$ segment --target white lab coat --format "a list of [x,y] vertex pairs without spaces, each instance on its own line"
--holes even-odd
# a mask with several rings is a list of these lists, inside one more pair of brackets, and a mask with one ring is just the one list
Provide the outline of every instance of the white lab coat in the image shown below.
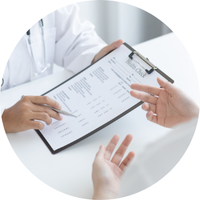
[[140,155],[136,155],[131,165],[127,169],[124,174],[122,178],[120,196],[121,197],[127,196],[138,192],[143,190],[147,188],[155,183],[165,176],[178,162],[181,158],[185,152],[187,148],[190,143],[196,128],[197,122],[197,118],[186,123],[179,125],[172,130],[170,133],[159,140],[147,146]]
[[[78,14],[79,9],[77,5],[71,5],[60,9],[50,14],[43,18],[44,26],[44,36],[46,53],[46,57],[47,63],[50,66],[46,72],[36,77],[32,76],[34,71],[33,68],[32,58],[30,55],[30,48],[28,44],[27,35],[25,34],[18,43],[11,55],[8,62],[3,75],[3,84],[0,90],[5,90],[18,85],[34,80],[52,73],[53,67],[53,63],[63,67],[76,73],[87,66],[90,65],[92,60],[96,53],[106,45],[104,41],[100,39],[94,30],[94,25],[87,21],[81,24]],[[31,40],[33,52],[36,61],[39,67],[43,62],[43,54],[41,30],[38,22],[30,29],[31,33]]]

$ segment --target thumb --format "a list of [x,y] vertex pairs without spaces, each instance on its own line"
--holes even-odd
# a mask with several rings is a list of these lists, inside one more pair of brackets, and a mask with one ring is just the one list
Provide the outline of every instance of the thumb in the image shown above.
[[96,54],[94,58],[91,63],[94,63],[95,62],[110,52],[115,49],[119,47],[123,44],[123,40],[121,39],[119,40],[118,40],[114,42],[100,50],[100,52]]
[[123,44],[123,40],[120,39],[110,44],[102,49],[104,53],[105,54],[106,54],[115,49],[119,47]]
[[97,151],[96,158],[104,158],[105,152],[106,152],[105,149],[104,145],[101,145],[98,152]]
[[172,95],[176,93],[177,93],[177,88],[169,82],[164,80],[159,77],[157,79],[158,84],[163,88],[170,94]]

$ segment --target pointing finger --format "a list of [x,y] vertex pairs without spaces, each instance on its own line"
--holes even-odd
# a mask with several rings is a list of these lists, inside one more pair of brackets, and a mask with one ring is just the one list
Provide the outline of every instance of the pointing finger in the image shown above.
[[119,136],[117,135],[113,136],[113,137],[106,148],[105,159],[110,160],[110,159],[115,148],[119,140]]
[[132,96],[144,102],[145,102],[156,105],[157,101],[158,98],[154,96],[141,92],[140,92],[133,90],[130,92],[131,96]]
[[47,96],[27,96],[30,100],[32,103],[37,104],[46,104],[52,107],[60,110],[61,109],[61,105],[59,103]]
[[131,87],[132,89],[145,92],[149,94],[153,94],[154,95],[159,96],[161,90],[162,92],[162,89],[160,88],[153,87],[148,85],[136,84],[132,84]]

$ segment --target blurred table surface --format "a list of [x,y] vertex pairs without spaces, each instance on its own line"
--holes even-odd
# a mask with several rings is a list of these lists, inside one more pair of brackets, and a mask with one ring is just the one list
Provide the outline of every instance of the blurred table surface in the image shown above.
[[[91,176],[92,170],[92,164],[96,153],[101,144],[107,145],[114,134],[119,134],[121,142],[127,134],[133,134],[133,140],[128,149],[134,151],[136,155],[140,153],[143,148],[149,143],[154,142],[168,133],[169,129],[158,126],[146,120],[146,113],[139,107],[110,125],[84,140],[54,155],[51,154],[49,150],[34,130],[30,130],[13,134],[7,134],[9,140],[12,147],[16,154],[25,166],[38,178],[50,186],[64,193],[78,197],[85,198],[91,198],[93,191],[92,180]],[[196,73],[191,60],[185,48],[173,32],[171,33],[134,46],[137,51],[149,58],[151,62],[172,78],[175,82],[174,84],[183,90],[194,99],[197,103],[200,102],[198,83]],[[73,73],[56,66],[52,75],[3,91],[0,98],[0,104],[4,107],[9,107],[18,101],[22,95],[40,95],[69,78]]]

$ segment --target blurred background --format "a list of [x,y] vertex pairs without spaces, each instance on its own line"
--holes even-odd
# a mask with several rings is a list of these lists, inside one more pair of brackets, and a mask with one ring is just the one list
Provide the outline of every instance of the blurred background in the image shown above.
[[80,17],[81,21],[89,20],[95,25],[95,29],[98,34],[105,42],[109,44],[118,39],[122,39],[126,42],[132,46],[137,44],[171,32],[169,28],[158,19],[152,15],[136,7],[126,4],[118,2],[97,0],[99,1],[88,1],[77,3],[80,8]]

